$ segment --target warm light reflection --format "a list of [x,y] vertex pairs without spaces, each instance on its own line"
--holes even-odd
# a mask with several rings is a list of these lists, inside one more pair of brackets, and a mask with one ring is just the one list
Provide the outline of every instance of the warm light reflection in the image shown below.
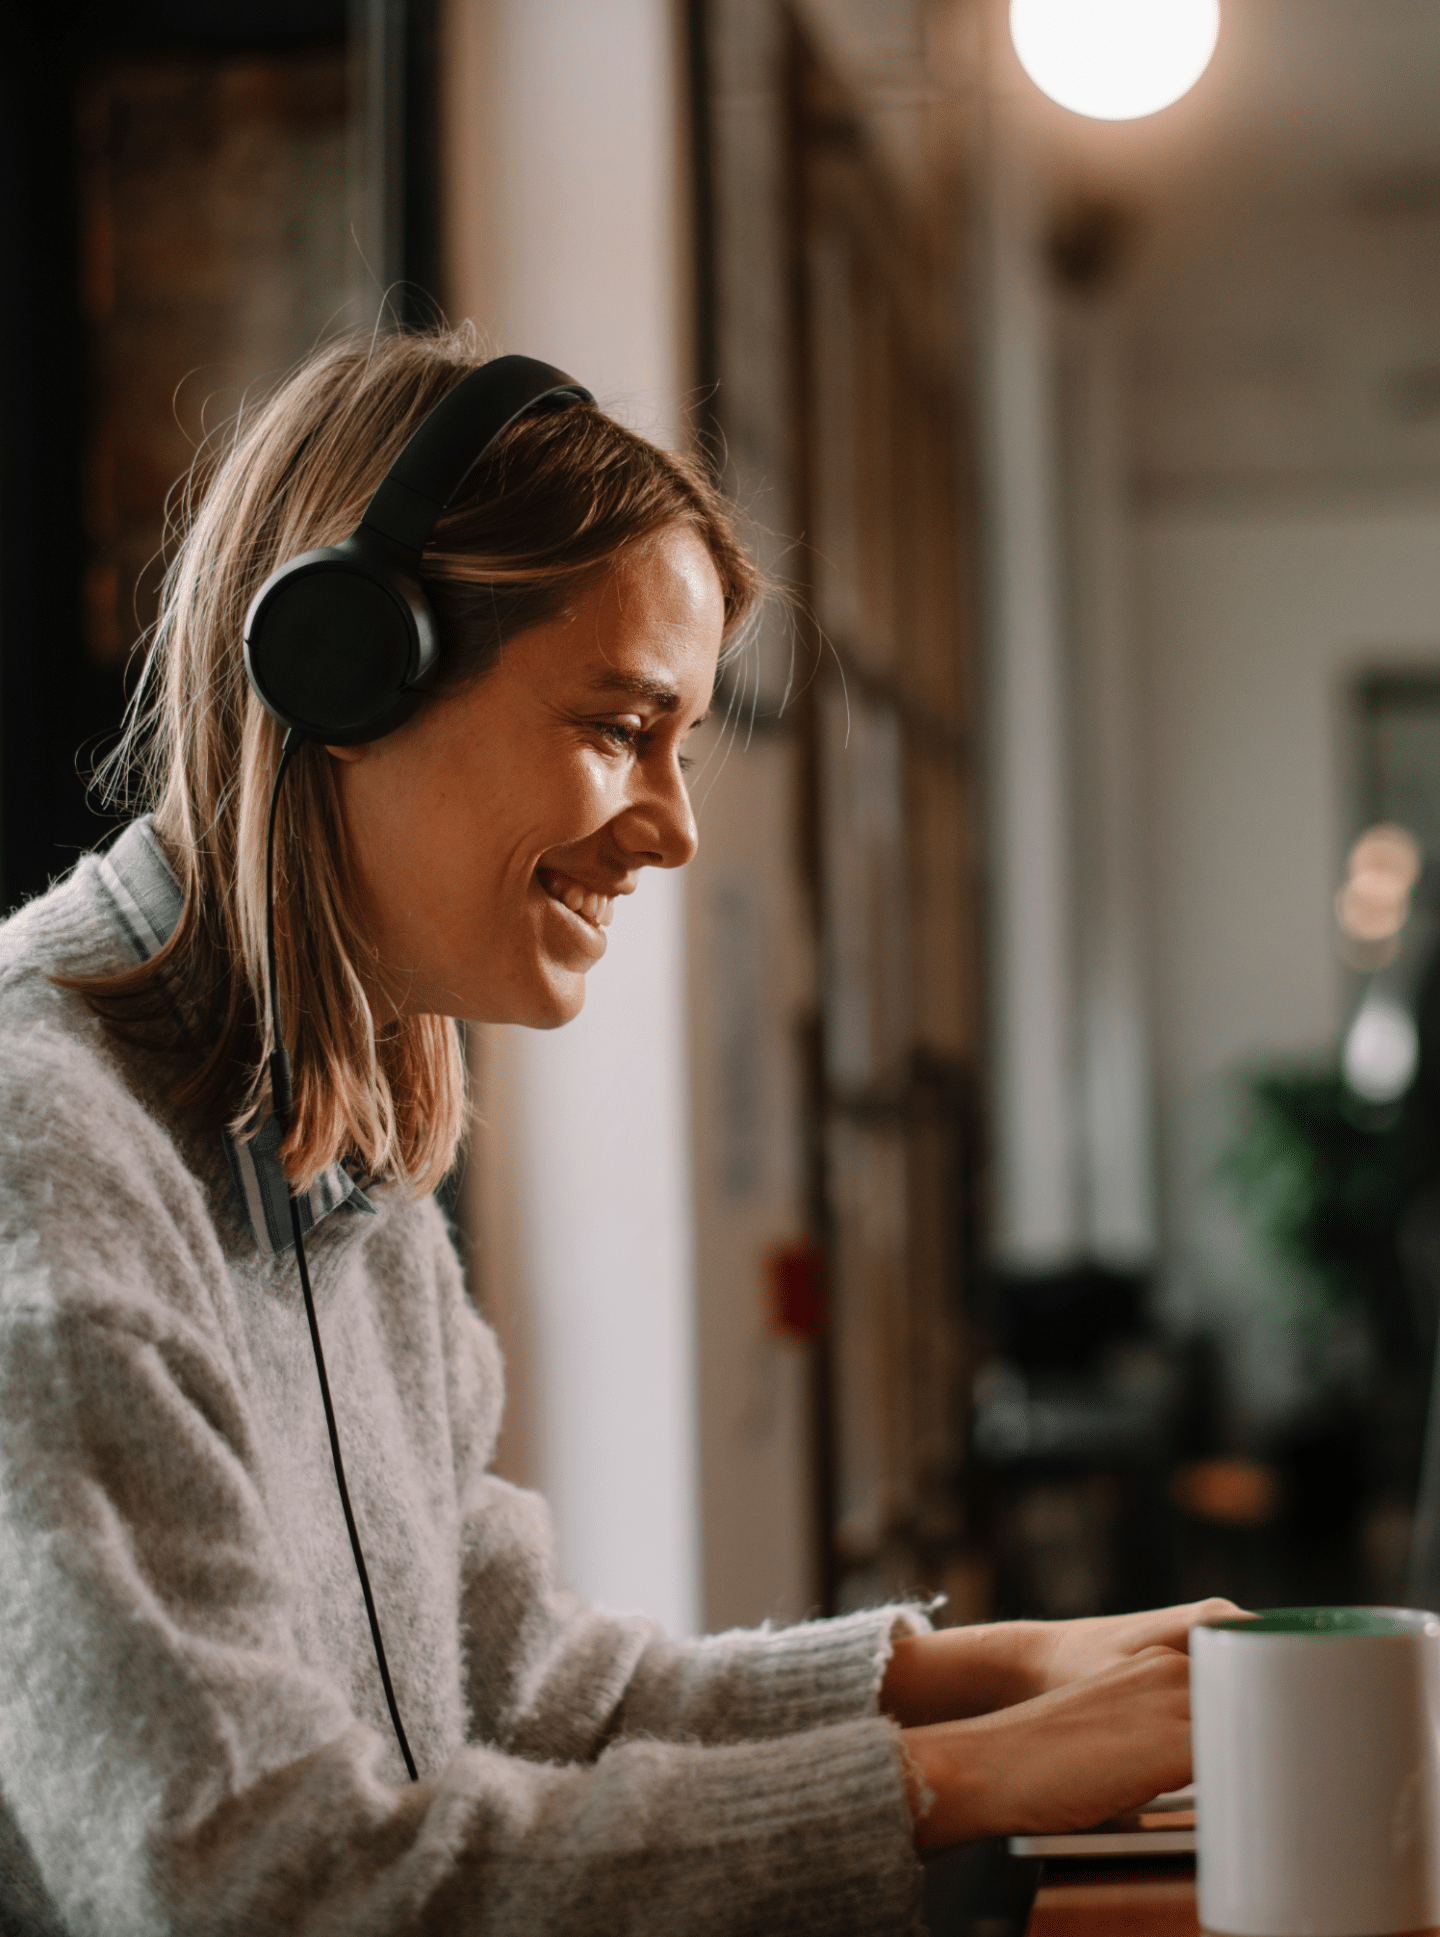
[[1196,1518],[1237,1525],[1263,1525],[1275,1520],[1280,1504],[1280,1485],[1274,1469],[1250,1459],[1232,1457],[1197,1460],[1177,1469],[1171,1481],[1171,1498],[1182,1511]]
[[1411,893],[1421,873],[1424,858],[1418,842],[1405,828],[1393,823],[1381,823],[1366,831],[1350,850],[1347,881],[1336,896],[1335,914],[1344,944],[1342,951],[1355,967],[1372,970],[1393,958],[1400,934],[1411,914]]
[[1175,102],[1195,84],[1211,59],[1219,30],[1219,0],[1011,0],[1010,18],[1012,41],[1026,73],[1047,96],[1076,113],[1101,120],[1126,120],[1148,115]]

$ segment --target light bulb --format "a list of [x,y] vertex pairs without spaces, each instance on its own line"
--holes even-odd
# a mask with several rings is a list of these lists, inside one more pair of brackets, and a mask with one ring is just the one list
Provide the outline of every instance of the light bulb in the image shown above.
[[1151,114],[1179,99],[1200,78],[1213,53],[1219,29],[1219,0],[1011,0],[1010,23],[1013,43],[1024,70],[1046,95],[1071,111],[1100,120],[1126,120]]

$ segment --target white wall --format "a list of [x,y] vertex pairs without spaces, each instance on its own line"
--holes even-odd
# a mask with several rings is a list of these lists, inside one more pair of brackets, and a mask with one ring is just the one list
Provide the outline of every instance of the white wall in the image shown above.
[[1344,1019],[1345,976],[1334,953],[1331,907],[1350,827],[1343,705],[1346,680],[1369,665],[1440,664],[1440,496],[1419,503],[1276,509],[1259,504],[1150,510],[1138,524],[1154,988],[1168,1284],[1175,1304],[1224,1301],[1227,1274],[1244,1273],[1244,1262],[1218,1232],[1210,1171],[1229,1122],[1226,1075],[1244,1062],[1306,1055],[1332,1046]]
[[[678,877],[651,873],[619,913],[580,1019],[552,1036],[510,1031],[479,1046],[480,1090],[489,1125],[475,1173],[482,1281],[510,1355],[516,1424],[505,1449],[507,1465],[546,1492],[556,1516],[562,1574],[596,1602],[646,1609],[679,1634],[700,1623],[691,1197],[684,992],[684,886]],[[451,311],[474,319],[496,348],[538,355],[571,370],[626,420],[666,441],[678,436],[687,344],[684,164],[673,7],[665,0],[450,0],[443,21],[447,227]]]
[[469,316],[502,346],[567,366],[628,420],[669,440],[678,432],[682,388],[689,382],[690,283],[687,167],[676,9],[664,0],[448,0],[444,10],[442,75],[450,294],[456,316]]

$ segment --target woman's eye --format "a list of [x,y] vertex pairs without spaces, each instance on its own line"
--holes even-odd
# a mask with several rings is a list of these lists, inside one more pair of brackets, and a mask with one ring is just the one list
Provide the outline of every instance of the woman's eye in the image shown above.
[[[596,731],[613,745],[643,757],[647,756],[653,743],[653,735],[643,727],[633,723],[617,721],[602,721],[594,723]],[[694,763],[690,757],[682,754],[678,756],[678,764],[682,772],[688,772]]]

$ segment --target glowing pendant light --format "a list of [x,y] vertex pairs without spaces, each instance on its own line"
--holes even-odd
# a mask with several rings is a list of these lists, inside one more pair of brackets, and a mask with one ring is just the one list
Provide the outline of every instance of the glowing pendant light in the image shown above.
[[1100,120],[1126,120],[1151,114],[1177,100],[1193,86],[1208,65],[1219,33],[1219,0],[1011,0],[1010,23],[1014,46],[1026,73],[1046,95],[1071,111]]

